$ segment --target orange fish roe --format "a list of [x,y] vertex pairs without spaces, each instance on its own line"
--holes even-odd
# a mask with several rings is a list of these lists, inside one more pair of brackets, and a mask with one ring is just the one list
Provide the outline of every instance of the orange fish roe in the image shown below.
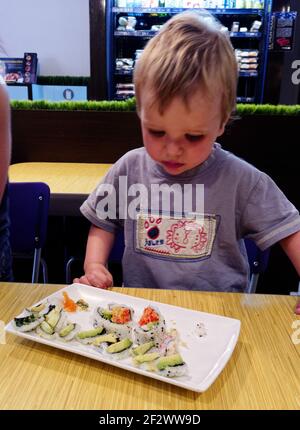
[[63,304],[64,310],[68,312],[75,312],[77,310],[77,306],[75,302],[70,298],[66,292],[63,292],[64,299]]
[[156,311],[152,308],[150,307],[146,307],[148,308],[145,308],[142,316],[139,322],[140,327],[149,323],[158,322],[159,320],[159,316]]
[[131,321],[131,315],[130,310],[129,308],[121,307],[114,307],[112,310],[112,316],[111,320],[113,323],[124,324],[130,321]]

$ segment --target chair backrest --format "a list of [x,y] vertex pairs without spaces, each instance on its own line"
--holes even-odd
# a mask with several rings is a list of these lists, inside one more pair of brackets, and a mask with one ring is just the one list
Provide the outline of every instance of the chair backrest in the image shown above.
[[255,293],[259,277],[259,275],[265,271],[268,265],[270,249],[264,250],[266,251],[261,251],[253,241],[249,239],[244,240],[245,243],[248,259],[250,270],[250,284],[248,290],[245,292],[251,293]]
[[48,214],[50,195],[50,190],[47,184],[40,182],[26,183],[28,182],[10,183],[8,188],[9,198],[9,210],[11,227],[10,228],[10,240],[13,253],[29,253],[34,251],[43,247],[45,243],[46,237],[48,218]]

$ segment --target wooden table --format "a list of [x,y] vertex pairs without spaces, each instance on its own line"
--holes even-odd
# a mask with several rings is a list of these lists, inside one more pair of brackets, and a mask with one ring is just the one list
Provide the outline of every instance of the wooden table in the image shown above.
[[[120,409],[157,410],[248,409],[300,409],[300,343],[294,344],[291,338],[293,332],[292,323],[300,318],[293,313],[296,297],[267,295],[250,295],[227,293],[192,292],[143,289],[115,289],[116,291],[144,298],[235,318],[241,319],[241,333],[235,350],[227,365],[211,387],[205,392],[200,394],[136,374],[77,355],[23,339],[10,334],[6,334],[6,344],[0,346],[0,409],[87,409],[110,410]],[[8,284],[2,283],[0,287],[0,318],[6,323],[28,306],[63,287],[56,285]]]
[[9,171],[9,177],[11,182],[44,182],[48,184],[51,190],[50,211],[50,215],[80,215],[79,208],[82,203],[94,189],[113,164],[76,163],[28,162],[26,163],[20,163],[11,165]]

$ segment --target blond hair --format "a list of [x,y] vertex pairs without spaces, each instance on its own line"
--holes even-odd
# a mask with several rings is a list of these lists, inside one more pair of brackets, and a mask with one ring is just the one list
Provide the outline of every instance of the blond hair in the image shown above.
[[158,105],[161,114],[175,96],[183,99],[187,106],[189,99],[199,88],[212,97],[221,92],[222,98],[221,105],[223,122],[227,120],[234,109],[236,104],[236,92],[238,71],[234,51],[229,38],[227,30],[210,14],[206,11],[188,11],[179,14],[167,21],[156,36],[149,41],[137,62],[134,73],[134,81],[138,113],[141,107],[141,95],[143,91],[150,91],[152,98],[152,102]]

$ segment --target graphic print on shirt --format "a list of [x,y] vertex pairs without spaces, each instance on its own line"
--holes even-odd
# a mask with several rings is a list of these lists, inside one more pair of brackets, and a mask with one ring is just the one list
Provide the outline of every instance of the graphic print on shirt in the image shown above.
[[216,229],[217,223],[215,215],[205,215],[200,217],[172,218],[162,215],[156,216],[140,213],[137,216],[135,232],[136,234],[136,250],[150,255],[162,257],[170,257],[178,259],[197,259],[210,256],[216,233]]

